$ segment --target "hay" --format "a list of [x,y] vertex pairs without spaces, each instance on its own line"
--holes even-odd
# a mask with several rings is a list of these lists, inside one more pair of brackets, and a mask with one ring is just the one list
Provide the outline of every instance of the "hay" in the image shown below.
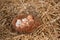
[[[0,0],[0,40],[60,40],[60,0]],[[12,19],[17,15],[21,13],[25,13],[29,14],[30,13],[36,16],[37,18],[38,16],[37,20],[39,18],[41,22],[41,25],[38,27],[40,28],[38,28],[33,32],[29,34],[21,34],[17,32],[13,29],[12,28],[12,23],[11,25]]]

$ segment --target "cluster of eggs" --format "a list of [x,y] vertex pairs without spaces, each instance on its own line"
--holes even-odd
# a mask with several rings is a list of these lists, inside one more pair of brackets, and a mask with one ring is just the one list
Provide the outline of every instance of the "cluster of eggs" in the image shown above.
[[37,22],[35,18],[34,20],[35,17],[31,15],[19,14],[21,15],[17,15],[17,17],[15,17],[12,21],[13,28],[17,31],[21,33],[26,33],[24,32],[28,33],[32,33],[30,32],[34,31],[34,29],[38,27],[40,25],[40,21],[39,23],[37,19]]

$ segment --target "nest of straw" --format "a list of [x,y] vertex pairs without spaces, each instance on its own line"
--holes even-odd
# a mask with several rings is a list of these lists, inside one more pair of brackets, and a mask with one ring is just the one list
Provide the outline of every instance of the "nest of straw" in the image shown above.
[[[0,0],[0,40],[60,40],[60,0]],[[30,13],[36,16],[36,18],[37,16],[39,20],[40,18],[40,21],[41,25],[33,32],[29,34],[21,34],[17,32],[15,32],[12,28],[12,23],[11,25],[12,19],[17,15],[21,13],[24,13],[29,14]]]

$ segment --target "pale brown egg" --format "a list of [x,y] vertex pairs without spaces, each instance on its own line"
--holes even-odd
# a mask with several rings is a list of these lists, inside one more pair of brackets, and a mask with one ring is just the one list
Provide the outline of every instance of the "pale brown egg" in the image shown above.
[[21,15],[17,15],[12,21],[13,28],[18,32],[23,33],[30,33],[34,31],[40,24],[39,20],[35,19],[37,18],[30,14],[19,14]]

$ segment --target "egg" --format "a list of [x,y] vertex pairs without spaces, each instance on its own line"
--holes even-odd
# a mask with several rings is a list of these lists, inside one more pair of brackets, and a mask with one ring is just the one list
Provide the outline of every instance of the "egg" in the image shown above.
[[31,14],[21,14],[17,15],[17,16],[13,18],[12,23],[13,27],[12,25],[13,29],[14,29],[18,32],[21,33],[30,33],[34,31],[34,30],[40,26],[40,22],[39,21],[41,20],[36,19],[36,17]]

